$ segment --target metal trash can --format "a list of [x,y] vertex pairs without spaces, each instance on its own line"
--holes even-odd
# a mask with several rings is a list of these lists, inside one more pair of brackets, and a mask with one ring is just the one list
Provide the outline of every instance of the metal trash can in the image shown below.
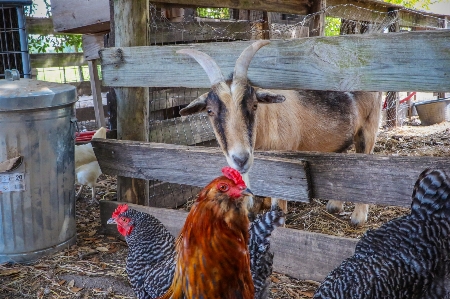
[[[0,263],[10,262],[15,263],[28,263],[48,254],[70,246],[76,242],[74,172],[74,137],[75,133],[74,104],[77,100],[75,86],[27,79],[14,80],[10,79],[0,80],[0,165],[20,156],[23,160],[22,164],[16,162],[12,169],[0,171]],[[12,77],[18,77],[13,72]]]

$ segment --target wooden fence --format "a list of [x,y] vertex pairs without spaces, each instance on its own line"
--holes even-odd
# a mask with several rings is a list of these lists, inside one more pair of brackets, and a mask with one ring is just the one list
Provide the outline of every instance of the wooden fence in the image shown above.
[[[266,88],[335,90],[406,91],[447,91],[450,73],[450,30],[444,30],[437,32],[412,32],[351,36],[303,38],[289,41],[277,40],[258,51],[249,68],[249,76],[255,84]],[[308,153],[301,152],[258,152],[251,172],[253,192],[261,196],[270,196],[297,201],[309,201],[311,197],[390,205],[409,206],[413,185],[419,174],[427,167],[450,168],[450,162],[447,158],[424,157],[393,157],[353,154]],[[251,41],[154,47],[136,46],[143,43],[137,36],[134,41],[130,31],[119,31],[124,27],[128,28],[130,19],[145,20],[145,9],[136,9],[145,2],[136,0],[127,2],[115,2],[116,44],[120,47],[103,49],[100,53],[104,82],[119,91],[119,109],[133,121],[121,120],[122,132],[118,132],[120,138],[140,140],[149,135],[147,126],[137,127],[147,115],[141,111],[146,107],[141,96],[145,87],[186,87],[209,88],[210,84],[200,66],[191,58],[176,54],[178,49],[190,47],[204,51],[213,57],[226,74],[232,71],[237,57]],[[186,184],[202,187],[218,175],[226,162],[221,152],[217,149],[159,144],[140,141],[94,140],[92,143],[103,173],[117,175],[119,184],[118,197],[130,202],[142,195],[148,186],[138,183],[156,179],[171,183]],[[328,272],[353,253],[356,240],[281,228],[274,231],[272,246],[275,253],[274,269],[300,279],[322,280]],[[137,209],[153,214],[175,234],[180,230],[186,216],[184,212],[132,205]],[[305,8],[306,0],[273,2],[258,1],[250,8],[300,13]],[[246,8],[246,1],[194,2],[187,0],[173,0],[161,5],[200,5],[213,7]],[[118,203],[104,202],[100,208],[103,225]],[[134,194],[134,198],[124,196],[126,192]],[[362,1],[374,5],[376,1]],[[136,115],[144,115],[136,122]]]

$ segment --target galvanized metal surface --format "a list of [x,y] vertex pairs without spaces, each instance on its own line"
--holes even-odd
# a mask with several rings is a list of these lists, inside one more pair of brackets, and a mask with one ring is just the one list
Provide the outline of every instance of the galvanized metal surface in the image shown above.
[[[74,116],[75,90],[67,86],[50,84],[46,88],[43,82],[34,82],[24,79],[18,81],[0,82],[0,162],[18,156],[23,156],[23,164],[13,171],[0,174],[0,187],[4,188],[0,195],[0,262],[15,262],[26,263],[74,243],[76,239],[74,183],[74,128],[70,121]],[[17,89],[13,91],[10,84],[16,84]]]

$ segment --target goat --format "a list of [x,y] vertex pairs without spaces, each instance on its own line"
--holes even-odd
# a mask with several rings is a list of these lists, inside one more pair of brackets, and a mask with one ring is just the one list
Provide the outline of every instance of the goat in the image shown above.
[[[297,90],[268,90],[250,85],[247,76],[248,68],[251,60],[258,50],[270,42],[261,40],[255,42],[243,51],[236,62],[232,78],[226,80],[217,64],[209,55],[194,49],[183,49],[176,52],[186,54],[195,59],[207,73],[211,83],[211,91],[202,95],[179,112],[183,116],[206,111],[208,115],[217,139],[229,165],[242,173],[247,184],[249,183],[248,173],[253,163],[253,150],[285,150],[335,152],[345,152],[354,142],[357,153],[372,154],[377,134],[381,110],[381,92],[352,92]],[[351,217],[352,224],[362,225],[367,221],[368,205],[357,203]],[[336,213],[343,210],[343,202],[331,199],[327,205],[327,210]],[[272,205],[277,203],[286,212],[288,202],[272,198]]]

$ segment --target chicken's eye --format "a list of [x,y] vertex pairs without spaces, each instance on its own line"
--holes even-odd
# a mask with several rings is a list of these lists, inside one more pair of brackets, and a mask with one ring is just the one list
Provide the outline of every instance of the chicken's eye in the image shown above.
[[128,219],[124,217],[121,217],[121,220],[124,222],[128,222]]
[[219,186],[219,190],[223,192],[224,192],[228,191],[229,187],[227,184],[220,184]]

